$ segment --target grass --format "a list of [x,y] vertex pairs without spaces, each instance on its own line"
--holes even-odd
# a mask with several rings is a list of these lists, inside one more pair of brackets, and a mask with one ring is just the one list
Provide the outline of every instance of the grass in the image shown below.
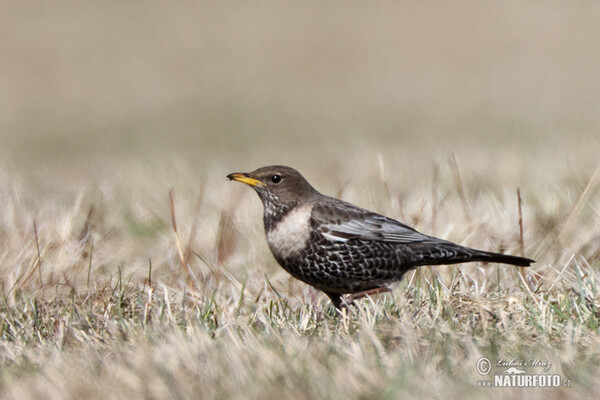
[[[14,3],[0,13],[1,88],[0,93],[0,399],[146,398],[151,399],[230,398],[255,399],[487,398],[596,398],[600,393],[600,295],[600,197],[598,84],[598,5],[594,3],[522,2],[411,3],[309,2],[301,6],[264,2],[240,4],[193,2],[172,5],[150,0],[143,5],[116,2],[84,2],[67,6]],[[422,231],[472,247],[527,256],[538,261],[530,268],[477,264],[421,269],[407,276],[393,292],[362,300],[346,315],[337,314],[325,296],[289,276],[275,262],[264,240],[261,203],[250,189],[224,179],[228,173],[277,163],[295,166],[318,190],[398,219]],[[493,363],[536,359],[571,385],[554,388],[489,388],[476,385],[504,368],[495,366],[491,375],[481,376],[475,367],[484,356]],[[526,366],[527,373],[543,373],[543,367]]]
[[[166,180],[153,180],[156,190],[147,197],[137,195],[154,173],[134,181],[133,196],[96,196],[93,190],[77,191],[75,198],[55,193],[45,198],[29,198],[28,188],[4,186],[8,200],[3,211],[2,292],[0,335],[2,366],[0,389],[3,398],[138,398],[308,398],[489,397],[585,397],[598,393],[599,331],[597,183],[593,172],[584,185],[567,188],[562,193],[578,193],[559,214],[534,205],[548,195],[521,188],[524,237],[519,234],[518,193],[475,191],[471,177],[478,165],[454,157],[441,162],[429,184],[406,196],[393,185],[383,159],[374,183],[368,170],[354,182],[374,188],[366,198],[341,187],[342,197],[363,203],[387,204],[383,211],[393,216],[395,207],[401,207],[401,216],[426,232],[435,224],[438,234],[469,245],[517,253],[522,239],[526,254],[539,262],[521,275],[516,267],[493,265],[423,268],[408,276],[393,293],[359,301],[348,315],[337,314],[326,297],[287,276],[271,258],[263,239],[259,201],[253,194],[223,180],[197,177],[185,168],[169,193]],[[538,360],[551,362],[549,372],[571,380],[571,388],[478,389],[476,363],[480,358]],[[118,180],[109,190],[120,192]]]

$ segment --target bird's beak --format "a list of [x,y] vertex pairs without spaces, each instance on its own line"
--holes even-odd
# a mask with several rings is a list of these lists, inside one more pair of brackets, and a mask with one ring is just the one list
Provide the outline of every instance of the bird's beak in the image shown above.
[[232,173],[228,175],[227,176],[228,179],[233,180],[247,184],[253,187],[259,187],[264,186],[266,185],[262,182],[249,176],[247,173]]

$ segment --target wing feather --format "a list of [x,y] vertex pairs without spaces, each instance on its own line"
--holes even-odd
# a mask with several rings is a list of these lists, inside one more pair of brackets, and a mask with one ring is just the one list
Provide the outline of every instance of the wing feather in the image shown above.
[[344,242],[351,239],[399,243],[427,242],[436,241],[436,239],[423,234],[408,226],[400,222],[384,216],[357,208],[352,211],[363,211],[351,213],[348,218],[328,219],[322,220],[320,226],[324,235],[328,240]]

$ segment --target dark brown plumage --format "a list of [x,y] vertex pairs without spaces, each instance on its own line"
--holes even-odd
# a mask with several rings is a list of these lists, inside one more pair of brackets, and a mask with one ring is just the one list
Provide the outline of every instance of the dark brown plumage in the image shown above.
[[375,290],[384,290],[400,280],[407,271],[422,265],[439,265],[478,261],[502,263],[528,267],[534,260],[520,257],[472,249],[444,240],[423,234],[400,222],[340,200],[319,193],[293,168],[282,166],[267,166],[248,173],[233,173],[227,176],[230,180],[234,180],[248,184],[256,190],[264,205],[264,225],[270,249],[278,263],[293,276],[326,293],[338,309],[343,305],[341,296]]

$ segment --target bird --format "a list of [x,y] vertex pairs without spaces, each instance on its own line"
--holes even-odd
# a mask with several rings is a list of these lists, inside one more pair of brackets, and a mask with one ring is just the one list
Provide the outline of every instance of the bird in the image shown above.
[[501,263],[524,267],[535,263],[533,259],[479,250],[462,246],[449,241],[424,234],[401,222],[336,198],[321,194],[296,169],[281,165],[272,165],[259,168],[249,173],[238,172],[227,175],[228,179],[249,185],[255,190],[262,202],[264,210],[263,221],[268,245],[276,261],[292,276],[325,293],[338,311],[352,303],[344,300],[343,296],[348,295],[359,298],[366,294],[374,294],[391,290],[402,278],[407,271],[426,265],[444,265],[471,262]]

